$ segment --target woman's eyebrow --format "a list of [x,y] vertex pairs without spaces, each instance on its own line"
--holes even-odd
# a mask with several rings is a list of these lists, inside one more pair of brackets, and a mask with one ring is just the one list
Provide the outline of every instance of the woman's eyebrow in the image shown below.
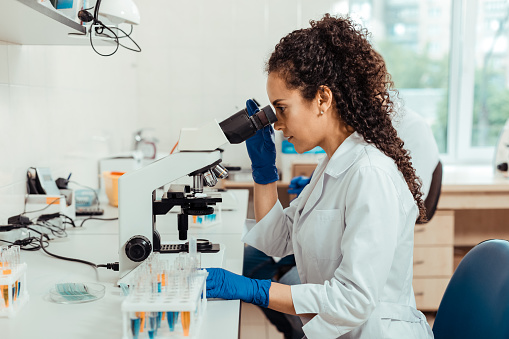
[[284,99],[277,99],[273,101],[272,104],[274,106],[278,104],[280,102],[286,100]]

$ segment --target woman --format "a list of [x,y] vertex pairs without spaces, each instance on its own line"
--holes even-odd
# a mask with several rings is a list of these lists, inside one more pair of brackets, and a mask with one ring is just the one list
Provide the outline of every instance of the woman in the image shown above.
[[[321,21],[311,22],[311,27],[290,33],[278,43],[268,62],[267,92],[279,119],[273,126],[282,132],[300,154],[320,145],[327,154],[318,165],[310,183],[286,210],[277,200],[275,157],[273,130],[266,128],[246,142],[253,169],[256,224],[248,232],[242,240],[270,255],[282,257],[294,253],[301,284],[291,286],[243,277],[221,269],[210,269],[207,284],[208,297],[239,299],[286,313],[299,315],[304,323],[303,330],[308,338],[433,338],[423,313],[416,310],[412,286],[413,246],[413,231],[415,222],[425,222],[425,210],[420,191],[421,185],[408,155],[391,122],[394,106],[389,95],[393,85],[382,58],[372,48],[366,38],[367,32],[356,27],[351,20],[325,15]],[[258,108],[248,100],[248,109],[252,114]]]

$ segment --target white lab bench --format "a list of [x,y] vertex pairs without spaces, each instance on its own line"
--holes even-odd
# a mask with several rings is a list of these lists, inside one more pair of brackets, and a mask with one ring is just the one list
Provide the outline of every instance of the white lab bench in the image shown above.
[[[27,264],[27,286],[30,300],[13,319],[0,318],[0,335],[2,339],[64,338],[68,339],[93,338],[122,338],[122,329],[121,304],[123,297],[119,288],[115,286],[118,279],[118,273],[104,268],[95,269],[88,265],[66,261],[51,257],[41,251],[34,252],[22,251],[22,258]],[[52,253],[102,264],[118,261],[118,221],[108,221],[90,220],[85,222],[83,228],[68,228],[68,237],[52,240],[48,249]],[[205,228],[190,227],[189,234],[221,244],[225,247],[224,268],[236,273],[242,274],[243,252],[244,246],[240,239],[247,212],[248,190],[233,190],[239,202],[235,211],[222,211],[222,223]],[[201,326],[199,338],[207,339],[222,338],[220,339],[239,338],[240,301],[208,300],[207,310]],[[97,282],[106,286],[106,293],[102,299],[92,302],[80,304],[56,304],[49,299],[48,292],[55,283],[64,282]],[[174,212],[157,218],[157,227],[164,242],[178,239],[177,216]],[[104,218],[117,216],[117,209],[105,206]]]

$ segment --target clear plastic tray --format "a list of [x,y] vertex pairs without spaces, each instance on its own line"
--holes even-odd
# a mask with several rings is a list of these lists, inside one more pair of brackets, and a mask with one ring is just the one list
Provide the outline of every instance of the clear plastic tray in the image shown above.
[[105,288],[103,285],[95,283],[80,283],[69,282],[65,283],[57,283],[50,291],[50,297],[54,302],[63,304],[67,304],[82,303],[94,301],[99,299],[103,297],[105,293]]

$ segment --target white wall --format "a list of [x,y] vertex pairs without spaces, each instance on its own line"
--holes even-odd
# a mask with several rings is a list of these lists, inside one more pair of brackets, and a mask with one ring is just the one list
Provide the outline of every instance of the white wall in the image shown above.
[[[266,75],[264,71],[265,63],[277,42],[288,33],[296,29],[309,26],[309,19],[319,19],[339,1],[327,0],[212,0],[178,1],[152,0],[137,2],[142,16],[142,23],[136,30],[136,38],[143,50],[140,56],[139,81],[140,125],[154,127],[160,142],[160,149],[170,151],[177,140],[180,128],[198,125],[213,119],[221,121],[245,106],[245,100],[254,96],[263,106],[269,103],[265,89]],[[245,144],[227,146],[223,158],[224,163],[249,167],[250,163],[245,147]],[[278,167],[289,168],[288,162],[278,156]]]
[[0,159],[0,223],[5,223],[8,217],[23,211],[26,171],[29,166],[46,166],[51,168],[55,177],[67,175],[72,172],[72,179],[87,185],[96,185],[97,159],[101,156],[128,148],[131,135],[137,125],[137,60],[135,54],[121,51],[113,57],[105,58],[96,55],[89,46],[36,46],[16,45],[0,42]]
[[[139,54],[121,49],[112,57],[101,57],[95,54],[89,46],[29,46],[0,43],[0,158],[0,223],[6,222],[7,217],[22,212],[26,169],[30,166],[49,166],[52,170],[55,178],[73,172],[72,179],[87,185],[96,186],[96,160],[102,156],[130,150],[133,130],[140,127],[155,127],[155,136],[160,139],[159,151],[169,152],[177,140],[180,128],[198,125],[214,119],[221,121],[245,106],[245,100],[253,96],[264,105],[268,103],[265,88],[266,78],[264,64],[279,39],[294,29],[308,26],[309,19],[318,19],[338,2],[330,0],[214,0],[178,1],[152,0],[138,2],[142,24],[135,27],[133,36],[143,50]],[[250,162],[244,145],[227,146],[224,157],[224,163],[249,167]],[[293,158],[278,156],[278,165],[287,171]],[[313,161],[315,157],[306,156],[306,161]]]

